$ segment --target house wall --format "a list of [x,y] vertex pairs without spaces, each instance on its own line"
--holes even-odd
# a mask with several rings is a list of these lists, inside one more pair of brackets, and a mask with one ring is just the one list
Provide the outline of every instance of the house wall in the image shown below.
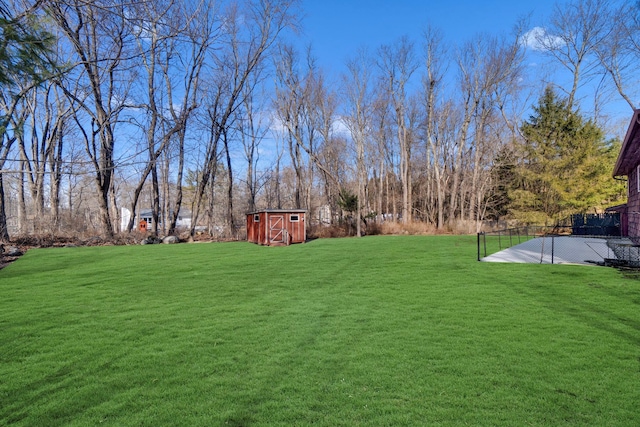
[[[134,215],[134,230],[140,230],[140,223],[142,219],[145,219],[147,223],[147,232],[153,228],[152,221],[152,215],[150,210],[146,209]],[[176,228],[180,228],[187,229],[191,227],[191,212],[188,210],[181,210],[179,212],[178,218],[176,222]],[[123,207],[121,210],[121,216],[120,231],[125,232],[132,215],[131,211],[128,209]],[[158,226],[162,226],[161,222]]]
[[628,229],[629,237],[640,237],[640,192],[638,188],[640,184],[638,180],[638,167],[636,166],[628,177],[628,198],[627,209]]
[[630,236],[629,235],[628,213],[628,209],[626,205],[625,206],[625,207],[620,210],[620,218],[621,236],[626,237]]

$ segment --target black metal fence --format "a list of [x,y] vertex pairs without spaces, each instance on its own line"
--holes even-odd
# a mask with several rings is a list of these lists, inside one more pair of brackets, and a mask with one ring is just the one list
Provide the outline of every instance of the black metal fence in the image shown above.
[[571,216],[571,226],[573,235],[590,236],[621,236],[621,219],[619,213],[603,213],[601,214],[575,214]]
[[555,227],[537,226],[526,226],[486,232],[482,232],[478,233],[478,261],[490,255],[545,235],[554,234],[558,234],[559,229]]
[[554,264],[587,264],[640,266],[640,248],[627,238],[623,238],[619,236],[605,235],[606,230],[614,231],[610,228],[597,229],[593,224],[588,226],[593,233],[584,235],[585,228],[579,225],[576,229],[570,224],[563,226],[549,227],[533,226],[478,233],[477,238],[478,253],[478,261],[512,262]]
[[635,269],[640,268],[640,246],[637,241],[627,238],[608,238],[608,244],[615,256],[607,261],[605,264],[618,267],[629,267]]

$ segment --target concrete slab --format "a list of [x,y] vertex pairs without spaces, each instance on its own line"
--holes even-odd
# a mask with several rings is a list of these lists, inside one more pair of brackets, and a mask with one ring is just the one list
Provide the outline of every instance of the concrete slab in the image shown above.
[[613,251],[608,247],[606,239],[568,236],[555,236],[553,237],[539,237],[517,245],[481,259],[486,262],[499,262],[553,264],[571,264],[594,265],[598,262],[603,262],[605,258],[615,258]]

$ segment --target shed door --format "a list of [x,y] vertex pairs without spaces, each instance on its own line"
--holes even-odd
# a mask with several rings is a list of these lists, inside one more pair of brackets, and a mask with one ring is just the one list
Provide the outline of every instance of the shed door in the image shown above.
[[269,242],[284,242],[285,233],[284,232],[284,215],[274,215],[269,217]]

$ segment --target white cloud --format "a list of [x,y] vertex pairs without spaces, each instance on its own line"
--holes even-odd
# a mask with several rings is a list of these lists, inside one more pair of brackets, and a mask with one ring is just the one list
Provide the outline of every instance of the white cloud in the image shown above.
[[346,137],[351,134],[350,133],[349,129],[344,120],[344,118],[339,118],[333,122],[332,125],[332,130],[335,134],[341,136]]
[[526,47],[538,51],[542,51],[546,50],[550,47],[559,47],[565,44],[562,38],[549,34],[543,27],[534,27],[526,33],[523,36],[522,44]]
[[[269,129],[276,135],[284,135],[288,130],[286,125],[276,113],[272,111]],[[342,117],[337,117],[332,123],[331,130],[335,136],[348,137],[350,134],[349,129]]]

